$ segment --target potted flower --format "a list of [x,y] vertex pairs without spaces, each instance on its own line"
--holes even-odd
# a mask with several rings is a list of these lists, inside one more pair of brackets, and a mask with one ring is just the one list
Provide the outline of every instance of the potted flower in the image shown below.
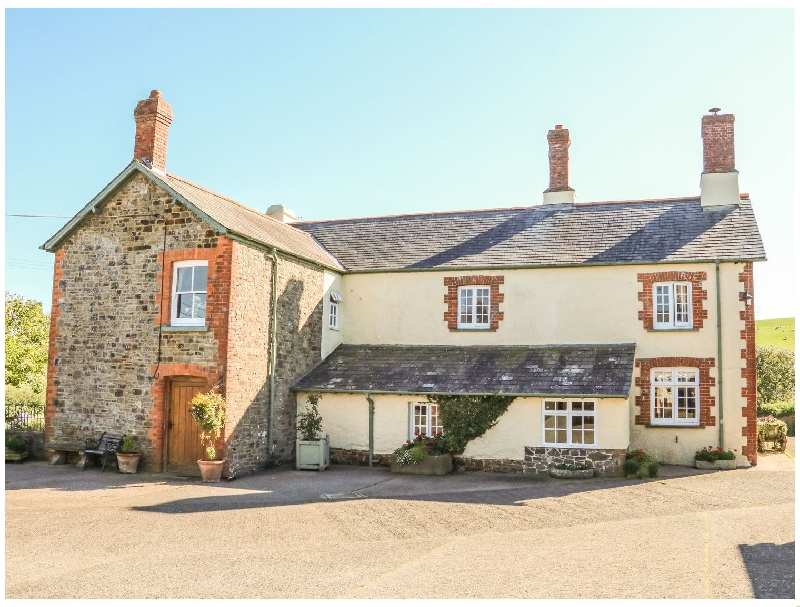
[[28,457],[28,445],[25,439],[16,435],[6,435],[5,440],[6,453],[5,458],[6,461],[20,461]]
[[626,453],[626,459],[623,467],[624,473],[626,478],[652,478],[658,476],[659,466],[659,462],[641,448]]
[[407,440],[405,444],[394,451],[394,458],[390,468],[392,472],[403,474],[436,475],[444,475],[452,472],[453,468],[452,454],[447,449],[442,431],[429,438],[424,434],[416,434],[414,441]]
[[322,397],[316,393],[307,397],[308,408],[298,416],[297,425],[297,430],[300,436],[296,441],[296,470],[308,469],[323,470],[330,464],[329,447],[329,439],[327,435],[321,437],[322,423],[322,417],[319,413],[317,404]]
[[135,449],[135,441],[133,435],[124,435],[117,450],[116,455],[118,465],[118,469],[120,473],[132,474],[136,473],[140,457],[139,453]]
[[766,450],[766,443],[771,443],[772,449],[783,452],[786,448],[788,432],[787,424],[783,421],[770,414],[769,416],[757,418],[757,437],[758,451],[762,452]]
[[720,447],[714,448],[711,446],[696,451],[695,458],[695,468],[702,469],[728,470],[737,468],[736,459],[736,449],[730,449],[724,450]]
[[200,436],[205,452],[206,458],[197,461],[201,474],[203,482],[219,482],[221,478],[224,460],[218,459],[216,447],[224,426],[226,403],[225,398],[220,394],[210,391],[209,392],[196,394],[190,402],[189,412],[200,430]]

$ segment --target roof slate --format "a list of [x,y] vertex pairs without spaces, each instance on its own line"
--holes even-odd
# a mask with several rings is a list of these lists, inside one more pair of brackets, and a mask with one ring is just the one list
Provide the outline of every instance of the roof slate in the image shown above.
[[627,397],[631,388],[635,344],[534,346],[419,346],[343,344],[292,387],[297,391],[426,394],[441,393],[529,395],[548,396],[610,396]]
[[295,223],[295,227],[309,232],[350,271],[402,270],[471,267],[535,266],[727,260],[764,260],[765,253],[750,201],[742,198],[739,205],[703,208],[697,198],[651,201],[616,202],[437,213]]

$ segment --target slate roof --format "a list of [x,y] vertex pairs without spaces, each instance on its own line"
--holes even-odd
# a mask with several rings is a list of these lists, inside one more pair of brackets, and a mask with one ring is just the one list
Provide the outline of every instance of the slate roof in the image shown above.
[[754,261],[766,259],[750,200],[742,199],[740,205],[702,208],[699,198],[661,200],[560,205],[407,215],[296,223],[296,227],[309,232],[350,271],[369,271],[471,267],[475,268],[692,261]]
[[91,201],[41,247],[51,252],[71,233],[94,208],[101,207],[110,196],[139,172],[146,176],[212,225],[222,233],[252,241],[334,269],[341,269],[341,264],[306,232],[279,221],[230,199],[176,176],[153,171],[135,159]]
[[297,391],[426,394],[441,393],[526,395],[531,396],[605,396],[627,397],[631,388],[635,344],[532,346],[419,346],[343,344],[292,387]]

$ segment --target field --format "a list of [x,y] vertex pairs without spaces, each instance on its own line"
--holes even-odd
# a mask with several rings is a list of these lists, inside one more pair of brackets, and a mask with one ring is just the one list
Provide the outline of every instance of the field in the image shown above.
[[795,318],[781,318],[777,319],[756,320],[756,342],[757,346],[771,346],[794,351],[795,347]]

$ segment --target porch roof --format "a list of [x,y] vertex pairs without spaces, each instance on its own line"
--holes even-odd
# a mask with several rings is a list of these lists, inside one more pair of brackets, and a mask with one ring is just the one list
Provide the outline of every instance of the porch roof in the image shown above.
[[293,386],[293,390],[308,392],[434,394],[500,394],[520,396],[590,396],[627,398],[631,389],[635,344],[550,345],[524,346],[442,346],[364,345],[343,344]]

